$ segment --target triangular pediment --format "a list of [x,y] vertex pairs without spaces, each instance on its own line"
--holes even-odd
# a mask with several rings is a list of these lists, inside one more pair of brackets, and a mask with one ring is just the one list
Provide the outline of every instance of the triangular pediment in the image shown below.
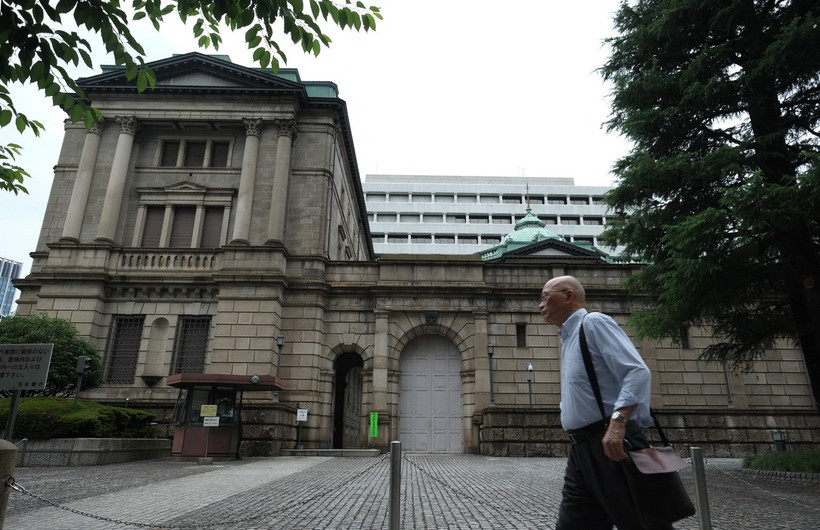
[[169,192],[183,193],[186,192],[202,192],[207,190],[208,188],[198,184],[193,183],[189,181],[183,181],[164,187],[162,191]]
[[[185,92],[190,93],[241,92],[291,94],[298,97],[306,97],[305,85],[276,75],[271,72],[242,66],[233,63],[225,56],[204,55],[198,52],[193,52],[186,54],[173,56],[169,58],[148,63],[157,78],[156,88],[148,88],[147,93]],[[123,68],[109,67],[103,74],[80,79],[77,84],[88,92],[135,91],[135,81],[127,81]]]
[[506,252],[492,261],[503,261],[524,259],[528,260],[535,259],[545,259],[593,261],[598,262],[605,261],[608,256],[607,254],[593,247],[588,247],[558,239],[545,239],[517,249]]

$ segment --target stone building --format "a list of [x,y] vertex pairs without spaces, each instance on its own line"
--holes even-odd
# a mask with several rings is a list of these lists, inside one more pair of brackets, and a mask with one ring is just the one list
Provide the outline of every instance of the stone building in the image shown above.
[[[536,307],[542,284],[553,275],[574,274],[587,286],[590,309],[608,312],[623,324],[640,301],[625,298],[618,285],[639,266],[605,259],[601,252],[557,238],[540,239],[487,261],[476,255],[375,255],[368,230],[367,213],[345,104],[332,83],[302,81],[294,70],[271,73],[235,65],[223,57],[190,53],[152,63],[158,86],[139,96],[117,68],[79,82],[106,120],[88,131],[80,125],[68,125],[30,275],[15,283],[22,291],[17,314],[46,313],[71,320],[99,349],[105,366],[104,386],[84,393],[84,398],[156,410],[168,424],[180,390],[168,385],[168,376],[198,373],[243,378],[279,376],[286,386],[278,392],[245,392],[243,453],[270,454],[295,445],[296,409],[309,411],[299,435],[302,446],[320,448],[385,447],[397,439],[409,450],[495,454],[565,454],[567,444],[556,418],[559,398],[559,345],[555,329],[543,323]],[[653,406],[668,419],[672,439],[699,443],[719,454],[750,453],[770,447],[772,429],[785,430],[794,442],[817,443],[816,415],[799,351],[784,343],[771,350],[751,375],[733,376],[696,358],[711,339],[709,330],[690,329],[679,346],[670,341],[641,341],[636,344],[653,371]],[[376,433],[370,430],[371,412],[378,413]]]

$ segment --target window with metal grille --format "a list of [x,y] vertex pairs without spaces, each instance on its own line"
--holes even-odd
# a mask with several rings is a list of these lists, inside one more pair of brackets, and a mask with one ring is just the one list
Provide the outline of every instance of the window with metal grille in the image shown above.
[[211,318],[210,316],[180,316],[177,327],[171,366],[171,375],[179,373],[204,373]]
[[106,356],[107,362],[106,381],[110,383],[134,383],[136,367],[138,358],[145,315],[115,315],[110,328]]

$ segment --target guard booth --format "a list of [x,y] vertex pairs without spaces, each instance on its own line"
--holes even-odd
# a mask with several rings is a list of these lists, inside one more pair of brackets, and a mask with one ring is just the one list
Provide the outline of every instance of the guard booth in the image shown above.
[[[167,381],[168,385],[180,389],[172,420],[175,430],[172,445],[172,457],[202,457],[206,456],[213,457],[229,457],[238,456],[242,435],[242,423],[241,419],[243,395],[245,391],[269,391],[284,390],[286,386],[282,380],[272,376],[253,376],[222,374],[175,374],[168,377]],[[211,405],[204,410],[213,410],[215,405],[215,415],[202,416],[203,405]]]

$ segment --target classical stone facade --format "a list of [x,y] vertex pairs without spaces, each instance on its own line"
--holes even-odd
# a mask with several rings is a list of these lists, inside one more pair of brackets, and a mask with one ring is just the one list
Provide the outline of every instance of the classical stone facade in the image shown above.
[[[157,410],[168,424],[180,390],[166,385],[168,374],[191,373],[279,376],[287,385],[273,400],[272,392],[245,392],[243,451],[267,455],[299,441],[305,447],[385,447],[397,438],[410,450],[518,454],[517,436],[544,437],[543,454],[560,454],[567,449],[553,418],[559,403],[559,344],[555,328],[544,324],[536,308],[542,284],[553,275],[574,274],[586,285],[591,310],[607,312],[623,325],[641,301],[626,298],[618,286],[640,265],[603,260],[599,253],[556,240],[540,241],[500,260],[483,261],[477,256],[374,255],[346,109],[333,84],[303,82],[293,70],[274,75],[232,64],[224,59],[192,53],[156,62],[157,88],[138,96],[115,69],[80,82],[106,120],[91,130],[68,124],[31,275],[17,283],[22,292],[18,314],[46,313],[68,319],[100,349],[106,369],[104,386],[84,393],[85,398]],[[681,345],[668,341],[635,342],[653,372],[653,407],[665,413],[718,419],[728,409],[730,393],[734,411],[783,416],[812,413],[812,402],[799,351],[784,343],[771,350],[751,374],[736,376],[696,359],[711,339],[709,329],[691,329]],[[523,415],[530,423],[544,420],[537,431],[516,431],[508,418]],[[307,420],[296,429],[296,409],[308,410]],[[752,422],[766,436],[773,426]],[[818,443],[815,433],[805,443]]]

